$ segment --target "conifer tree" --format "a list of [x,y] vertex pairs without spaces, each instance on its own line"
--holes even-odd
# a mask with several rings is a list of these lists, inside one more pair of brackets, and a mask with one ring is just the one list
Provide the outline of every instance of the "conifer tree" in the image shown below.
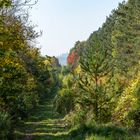
[[107,47],[103,46],[99,36],[98,32],[94,32],[87,42],[87,46],[81,58],[80,63],[82,69],[86,74],[86,76],[82,76],[80,80],[80,86],[86,93],[85,92],[86,95],[84,100],[90,105],[92,105],[92,107],[94,114],[94,119],[97,121],[101,122],[101,119],[104,113],[105,116],[109,115],[107,113],[106,115],[108,109],[107,105],[108,105],[112,95],[110,94],[109,96],[109,88],[107,85],[108,81],[109,81],[112,74],[112,56],[110,53],[110,52]]

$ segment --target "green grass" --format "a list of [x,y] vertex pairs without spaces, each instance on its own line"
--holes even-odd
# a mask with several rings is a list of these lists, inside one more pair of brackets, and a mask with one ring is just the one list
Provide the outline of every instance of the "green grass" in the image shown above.
[[140,134],[138,132],[136,133],[132,130],[121,127],[116,126],[113,124],[96,124],[95,122],[87,125],[78,125],[72,128],[70,133],[73,138],[77,137],[77,136],[81,135],[81,140],[140,140]]
[[15,131],[15,136],[14,140],[140,140],[140,136],[135,135],[131,135],[131,133],[128,135],[126,130],[122,128],[119,128],[113,125],[108,124],[102,125],[100,125],[93,123],[91,125],[79,126],[71,129],[67,126],[62,116],[61,116],[57,113],[53,111],[53,99],[49,99],[42,103],[44,104],[38,106],[34,111],[30,117],[26,121],[22,121],[19,125]]
[[62,116],[61,116],[57,113],[53,111],[53,99],[47,99],[43,104],[38,106],[38,107],[31,116],[31,117],[27,118],[29,119],[21,123],[15,131],[15,139],[18,140],[23,139],[32,140],[68,140],[70,139],[69,134],[69,130],[66,126],[65,121],[64,121]]
[[140,140],[140,136],[133,136],[129,137],[127,136],[123,138],[121,137],[116,137],[116,138],[112,136],[113,137],[109,137],[94,135],[90,135],[92,136],[87,136],[85,140]]

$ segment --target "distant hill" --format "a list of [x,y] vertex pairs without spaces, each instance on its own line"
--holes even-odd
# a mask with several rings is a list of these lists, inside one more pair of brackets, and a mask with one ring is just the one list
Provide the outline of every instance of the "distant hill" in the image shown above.
[[63,65],[67,65],[67,61],[68,53],[64,53],[58,56],[57,57],[59,61],[59,62],[63,67]]

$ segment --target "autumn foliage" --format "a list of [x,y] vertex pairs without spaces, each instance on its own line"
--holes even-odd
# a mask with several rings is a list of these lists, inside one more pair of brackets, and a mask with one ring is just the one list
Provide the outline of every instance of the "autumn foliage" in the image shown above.
[[73,53],[70,53],[67,59],[68,64],[72,65],[77,57],[78,57],[77,53],[74,51],[71,52]]

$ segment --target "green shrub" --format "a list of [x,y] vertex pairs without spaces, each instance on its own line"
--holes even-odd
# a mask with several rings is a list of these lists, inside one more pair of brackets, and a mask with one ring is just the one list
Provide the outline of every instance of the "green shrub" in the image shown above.
[[66,114],[70,112],[72,109],[73,111],[74,105],[74,101],[73,96],[74,98],[72,91],[69,89],[62,88],[64,89],[60,90],[59,90],[58,94],[55,99],[54,103],[55,109],[58,113],[62,114]]
[[129,113],[129,119],[132,120],[133,120],[133,124],[135,129],[140,129],[140,109],[136,109],[138,110],[134,110]]
[[10,133],[11,131],[11,119],[10,115],[6,112],[0,112],[0,138],[2,139],[6,139]]
[[110,138],[112,139],[110,140],[118,140],[119,137],[121,139],[119,140],[124,140],[127,135],[127,131],[124,129],[116,126],[112,124],[103,124],[99,125],[94,122],[92,125],[92,123],[89,125],[79,125],[78,127],[78,125],[74,127],[71,131],[71,136],[76,136],[80,134],[84,135],[83,136],[88,134],[89,136],[92,135],[102,137],[102,139],[107,138],[105,137]]
[[89,135],[91,136],[86,136],[86,139],[84,140],[111,140],[111,139],[100,136],[94,135]]

